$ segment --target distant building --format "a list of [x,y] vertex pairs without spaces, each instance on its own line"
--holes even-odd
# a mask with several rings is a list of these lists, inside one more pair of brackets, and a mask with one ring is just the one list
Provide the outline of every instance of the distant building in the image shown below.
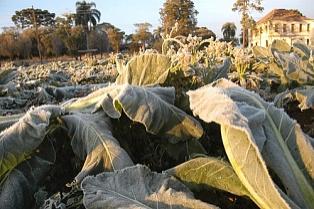
[[309,18],[305,16],[297,10],[274,9],[265,16],[256,22],[256,26],[254,30],[249,30],[249,46],[261,46],[266,47],[271,44],[273,40],[278,39],[284,40],[291,45],[296,41],[299,40],[303,41],[306,44],[313,47],[314,45],[314,19]]

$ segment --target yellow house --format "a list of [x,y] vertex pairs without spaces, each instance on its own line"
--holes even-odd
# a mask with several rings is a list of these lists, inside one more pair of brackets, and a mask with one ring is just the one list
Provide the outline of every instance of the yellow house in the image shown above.
[[256,26],[254,30],[249,30],[249,45],[252,46],[256,45],[259,46],[267,47],[273,40],[278,39],[284,40],[291,45],[296,41],[302,41],[309,46],[314,46],[314,19],[309,18],[305,16],[297,10],[274,9],[265,16],[256,22]]

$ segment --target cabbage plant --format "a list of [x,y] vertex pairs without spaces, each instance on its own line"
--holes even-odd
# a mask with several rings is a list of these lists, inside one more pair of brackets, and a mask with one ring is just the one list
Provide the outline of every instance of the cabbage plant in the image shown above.
[[256,46],[252,48],[255,57],[262,63],[268,66],[269,70],[273,73],[278,76],[283,84],[288,84],[293,81],[299,84],[313,84],[314,80],[314,69],[313,54],[311,49],[307,47],[304,43],[300,42],[294,43],[292,47],[289,44],[282,40],[276,40],[267,48]]
[[[219,200],[215,194],[222,194],[228,201],[240,199],[258,207],[265,209],[276,208],[313,208],[314,198],[313,186],[314,168],[313,139],[304,133],[298,124],[281,109],[263,100],[260,96],[237,85],[228,80],[218,78],[225,77],[231,66],[230,58],[225,59],[208,74],[208,81],[217,80],[210,84],[187,92],[183,88],[179,91],[189,99],[185,110],[176,103],[176,84],[169,82],[175,63],[170,55],[147,52],[132,57],[126,64],[118,63],[118,77],[114,83],[97,86],[94,91],[85,96],[71,99],[54,105],[43,105],[31,108],[24,114],[0,117],[0,197],[1,207],[8,209],[37,208],[85,208],[89,209],[112,208],[218,208]],[[60,163],[76,166],[75,173],[66,185],[69,191],[63,191],[52,194],[46,193],[45,183],[52,179]],[[51,88],[42,89],[42,98],[51,97],[62,94],[64,99],[71,98],[74,94],[67,87]],[[307,56],[309,51],[298,45],[298,56]],[[62,151],[74,156],[67,162],[63,162],[66,156],[59,156]],[[220,154],[211,157],[213,146],[219,146]],[[280,45],[272,47],[281,52],[291,50]],[[218,129],[211,129],[213,122],[219,125]],[[199,194],[207,190],[206,197],[201,198]],[[67,144],[72,151],[67,150]],[[196,55],[199,49],[195,50]]]

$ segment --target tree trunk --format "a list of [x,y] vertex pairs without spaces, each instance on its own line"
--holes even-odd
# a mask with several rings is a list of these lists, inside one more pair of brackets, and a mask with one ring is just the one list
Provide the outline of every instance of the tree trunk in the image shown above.
[[35,33],[37,44],[37,48],[39,55],[41,63],[42,63],[42,62],[41,46],[40,39],[38,31],[38,27],[36,19],[35,12],[33,8],[33,5],[32,8],[33,21],[32,23],[35,29]]
[[249,40],[247,39],[248,29],[247,28],[243,28],[243,34],[242,32],[243,37],[242,35],[243,41],[242,39],[243,43],[243,48],[246,48],[248,45],[247,41]]
[[36,36],[35,34],[37,43],[37,49],[39,54],[41,65],[42,63],[42,57],[41,48],[41,44],[39,36],[39,33],[38,35],[36,31]]

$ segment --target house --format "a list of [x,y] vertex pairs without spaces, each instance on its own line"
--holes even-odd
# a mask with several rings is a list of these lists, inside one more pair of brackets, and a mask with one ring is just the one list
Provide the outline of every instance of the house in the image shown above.
[[297,10],[278,9],[274,9],[265,16],[256,22],[256,26],[253,30],[249,30],[249,46],[260,46],[267,47],[273,40],[278,39],[284,40],[291,45],[298,40],[302,41],[309,46],[314,46],[314,19],[309,18],[305,16]]

